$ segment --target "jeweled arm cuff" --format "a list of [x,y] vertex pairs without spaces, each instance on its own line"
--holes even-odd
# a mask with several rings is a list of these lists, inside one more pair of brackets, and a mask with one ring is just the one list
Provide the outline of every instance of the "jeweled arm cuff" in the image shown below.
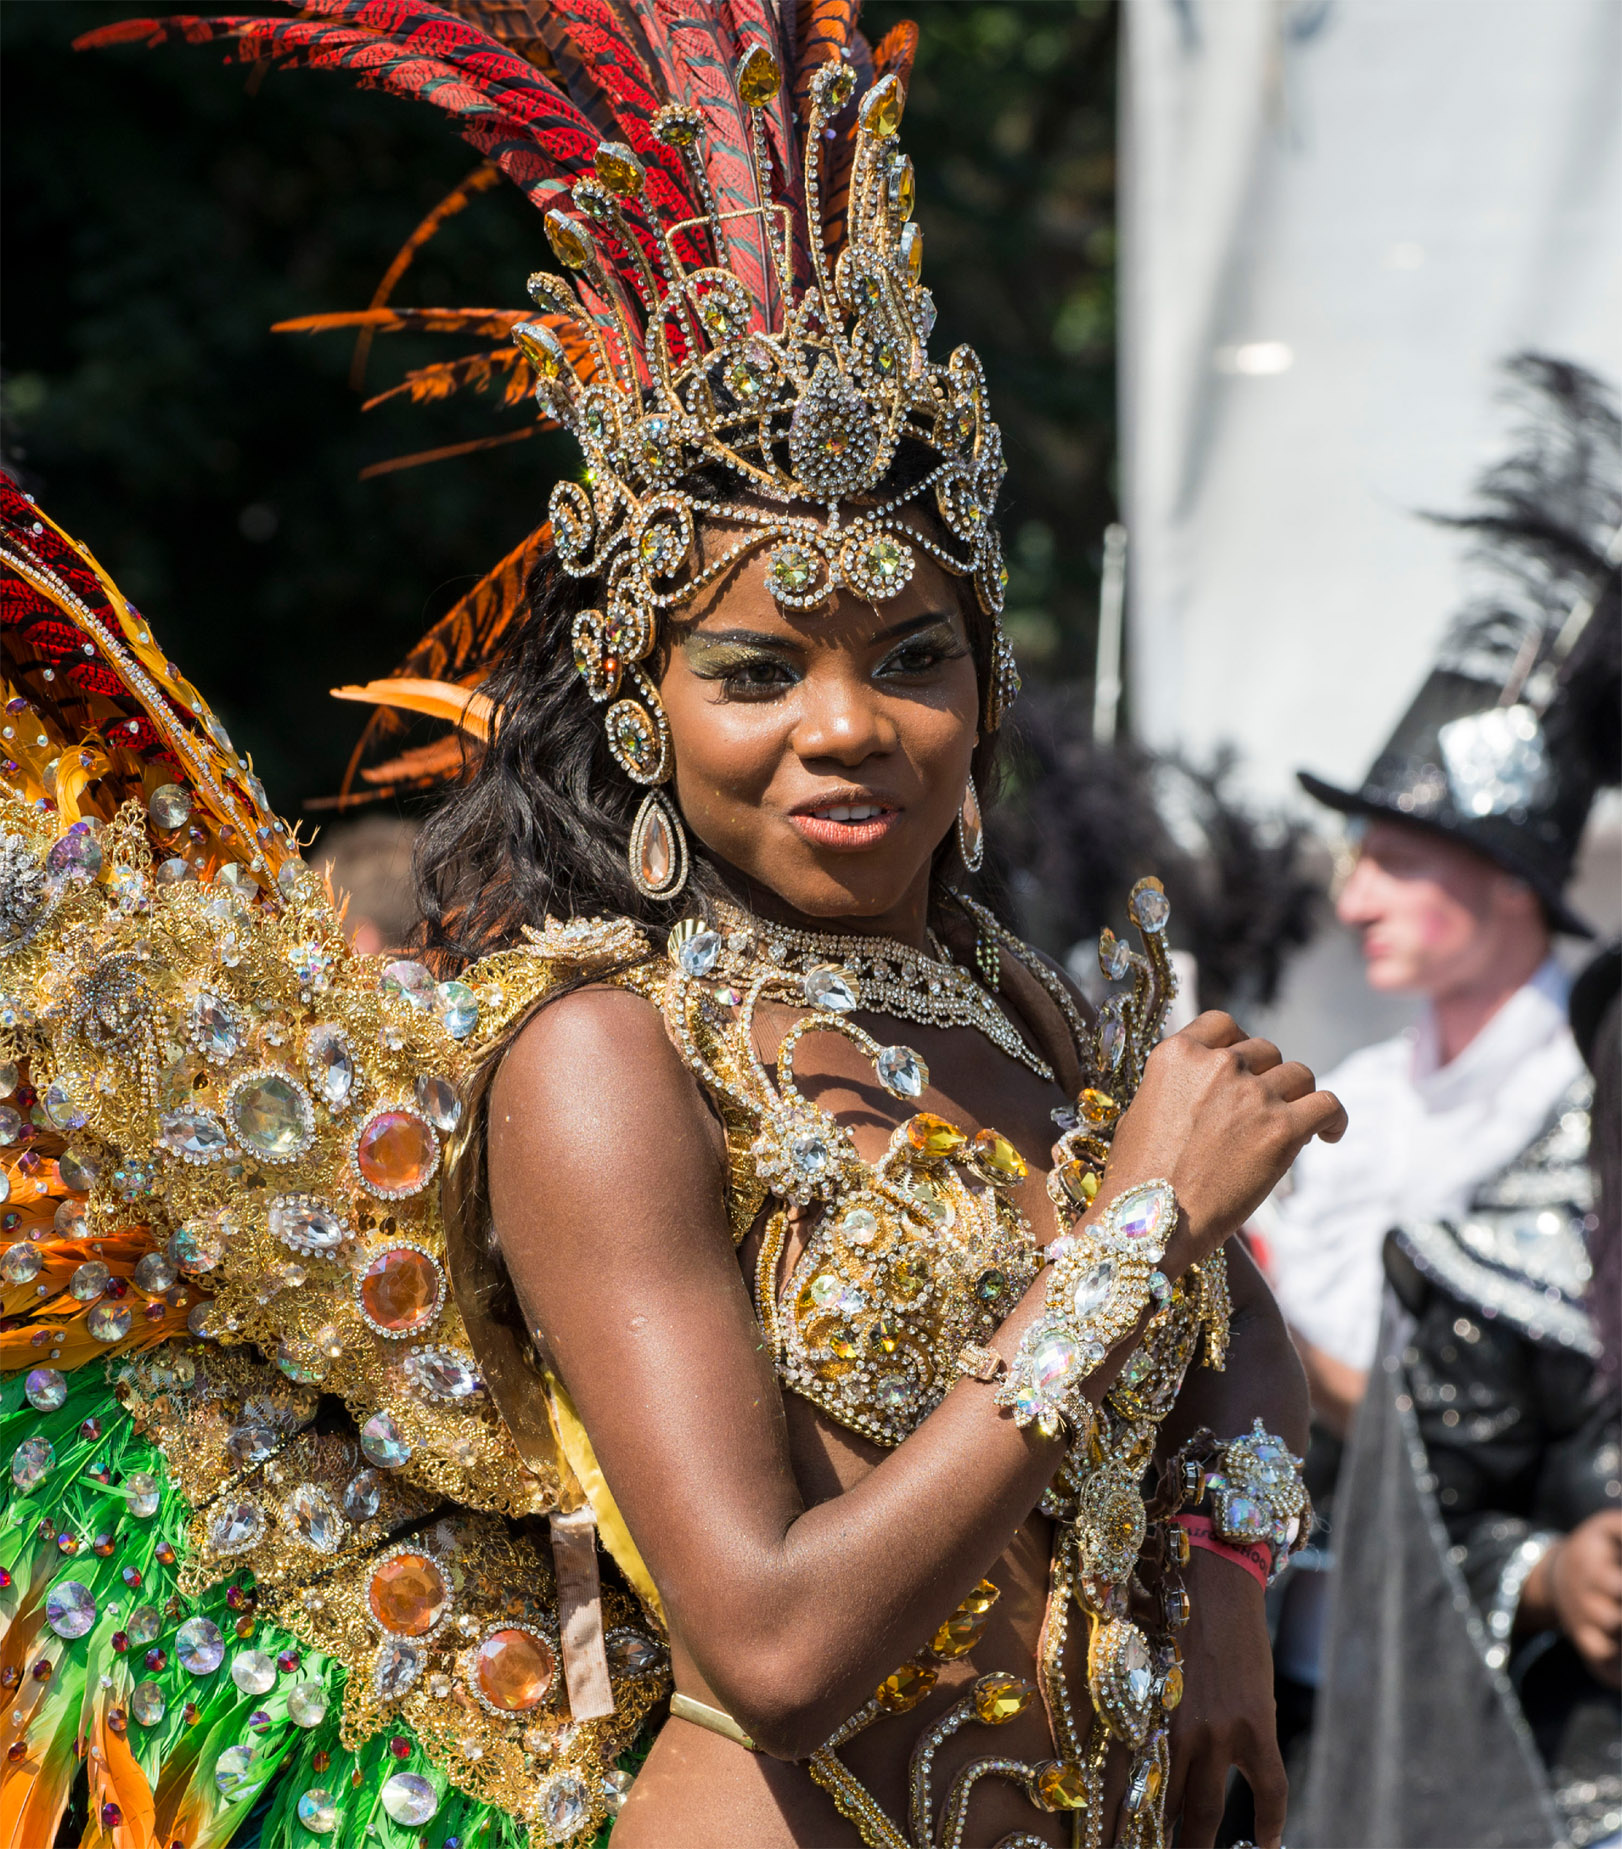
[[1170,1182],[1156,1178],[1117,1195],[1094,1225],[1065,1234],[1059,1254],[1048,1270],[1043,1314],[1023,1336],[1016,1355],[996,1393],[996,1403],[1011,1410],[1018,1426],[1034,1425],[1047,1437],[1087,1424],[1092,1410],[1081,1389],[1112,1347],[1133,1332],[1151,1300],[1163,1300],[1171,1286],[1158,1268],[1179,1214],[1178,1203]]
[[1250,1432],[1218,1444],[1206,1433],[1197,1435],[1178,1456],[1191,1481],[1184,1501],[1190,1507],[1205,1503],[1215,1537],[1237,1548],[1265,1547],[1272,1556],[1269,1583],[1279,1575],[1291,1556],[1307,1543],[1314,1519],[1301,1462],[1257,1417]]

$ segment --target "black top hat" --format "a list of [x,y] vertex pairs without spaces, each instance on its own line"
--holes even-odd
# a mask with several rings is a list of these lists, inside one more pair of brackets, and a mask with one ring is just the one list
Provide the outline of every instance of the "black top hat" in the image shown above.
[[1595,790],[1618,779],[1618,665],[1622,650],[1622,422],[1602,381],[1565,362],[1521,354],[1505,368],[1531,414],[1517,451],[1480,481],[1481,512],[1445,521],[1480,535],[1479,556],[1498,571],[1494,591],[1453,624],[1439,659],[1358,789],[1344,790],[1304,771],[1297,778],[1308,794],[1341,812],[1406,820],[1457,840],[1526,882],[1540,897],[1553,928],[1586,937],[1594,933],[1567,905],[1563,895]]
[[1501,689],[1440,668],[1431,673],[1357,791],[1341,789],[1310,773],[1298,773],[1299,784],[1314,798],[1345,813],[1390,817],[1416,823],[1460,841],[1526,882],[1538,894],[1554,929],[1587,937],[1594,932],[1566,904],[1563,896],[1594,790],[1591,782],[1552,755],[1541,717],[1524,704],[1498,705]]

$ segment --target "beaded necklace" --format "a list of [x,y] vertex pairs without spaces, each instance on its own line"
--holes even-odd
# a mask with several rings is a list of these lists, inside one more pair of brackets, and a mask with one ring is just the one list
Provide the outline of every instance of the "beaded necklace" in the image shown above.
[[892,938],[873,935],[837,935],[792,928],[762,920],[736,906],[721,901],[716,908],[726,950],[750,958],[763,951],[774,966],[802,978],[813,1001],[819,988],[827,991],[835,1008],[850,995],[847,1006],[927,1026],[972,1028],[1048,1082],[1054,1080],[1053,1068],[1027,1043],[995,999],[967,969],[951,961],[948,949],[932,930],[929,935],[934,955],[925,954]]

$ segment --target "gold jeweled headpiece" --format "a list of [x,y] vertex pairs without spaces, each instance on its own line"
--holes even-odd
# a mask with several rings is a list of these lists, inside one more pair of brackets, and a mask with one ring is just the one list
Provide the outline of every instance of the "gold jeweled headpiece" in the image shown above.
[[[627,144],[606,141],[595,149],[594,175],[572,185],[573,214],[554,206],[544,221],[551,247],[575,280],[537,273],[528,286],[545,319],[512,330],[538,377],[537,401],[579,439],[588,461],[584,482],[559,482],[550,504],[556,556],[570,575],[604,580],[605,608],[581,611],[573,626],[574,659],[593,699],[607,705],[608,742],[618,764],[638,783],[657,786],[671,774],[667,727],[645,662],[657,644],[657,622],[750,553],[770,546],[767,582],[780,605],[813,610],[842,586],[875,600],[897,594],[911,578],[918,550],[973,581],[983,609],[1000,613],[1006,576],[992,513],[1005,468],[978,358],[962,345],[941,365],[927,359],[935,307],[920,281],[922,234],[912,220],[912,164],[896,145],[904,92],[893,74],[874,85],[859,103],[845,246],[831,262],[820,231],[824,125],[848,103],[856,80],[848,63],[827,62],[810,79],[799,177],[774,167],[766,114],[782,87],[778,61],[758,43],[738,60],[735,89],[750,110],[754,205],[723,212],[706,170],[700,110],[668,102],[651,117],[653,136],[677,153],[700,212],[669,209],[669,171],[645,167]],[[872,498],[905,439],[939,458],[913,489],[890,500]],[[984,723],[995,730],[1019,684],[1013,656],[998,623]],[[930,496],[958,549],[941,544],[903,516],[904,505]],[[726,470],[742,500],[683,490],[681,480],[708,464]],[[744,528],[737,542],[706,558],[695,545],[698,518]],[[762,262],[749,286],[735,259],[737,221],[752,221]]]

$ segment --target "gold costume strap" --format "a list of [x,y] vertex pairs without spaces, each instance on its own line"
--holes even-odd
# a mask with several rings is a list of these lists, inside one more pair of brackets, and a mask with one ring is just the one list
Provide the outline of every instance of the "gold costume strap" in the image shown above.
[[696,1700],[678,1691],[672,1694],[670,1701],[671,1716],[701,1727],[753,1752],[760,1750],[737,1722],[722,1710]]

